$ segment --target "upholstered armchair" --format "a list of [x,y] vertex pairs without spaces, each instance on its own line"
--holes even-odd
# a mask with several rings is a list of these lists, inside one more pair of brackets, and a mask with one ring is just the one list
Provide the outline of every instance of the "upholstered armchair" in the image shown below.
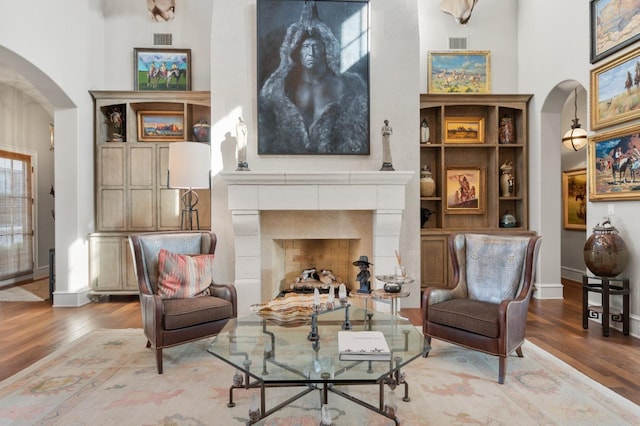
[[452,288],[427,288],[422,296],[423,332],[429,344],[432,337],[500,357],[498,383],[504,384],[507,365],[507,357],[515,350],[518,356],[523,357],[521,346],[524,342],[528,307],[531,295],[536,262],[541,240],[539,236],[520,234],[486,234],[461,233],[450,235],[448,242],[453,273]]
[[[234,286],[214,284],[212,280],[212,263],[217,240],[214,232],[204,231],[170,231],[136,234],[131,234],[129,238],[139,290],[143,329],[147,340],[147,347],[155,349],[158,374],[163,374],[162,349],[200,339],[219,333],[228,320],[237,316],[236,290]],[[194,290],[193,284],[185,281],[199,281],[202,288]],[[197,294],[189,295],[187,289]]]

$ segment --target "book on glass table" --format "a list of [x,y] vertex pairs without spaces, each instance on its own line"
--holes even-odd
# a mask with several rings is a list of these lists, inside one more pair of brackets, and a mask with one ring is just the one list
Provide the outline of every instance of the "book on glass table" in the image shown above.
[[379,331],[338,331],[338,341],[339,359],[343,361],[355,360],[358,361],[389,361],[391,358],[391,353],[383,333]]

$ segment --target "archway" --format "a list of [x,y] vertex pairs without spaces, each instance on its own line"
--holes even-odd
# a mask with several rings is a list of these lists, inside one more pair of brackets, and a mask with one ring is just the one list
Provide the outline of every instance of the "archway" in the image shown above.
[[[543,235],[545,250],[541,251],[539,265],[545,265],[545,268],[540,268],[534,297],[540,299],[554,299],[563,298],[563,287],[561,283],[562,273],[562,186],[562,163],[563,147],[561,143],[562,135],[569,129],[570,119],[563,119],[563,112],[569,99],[573,99],[574,90],[578,87],[579,98],[578,117],[583,120],[582,125],[586,127],[587,114],[585,104],[587,98],[584,87],[578,80],[564,80],[553,87],[542,104],[540,124],[540,154],[541,162],[539,170],[541,171],[540,178],[541,206],[530,206],[537,209],[540,216],[540,227],[539,232]],[[569,116],[573,117],[573,101],[571,103]],[[579,155],[586,156],[586,149],[579,151]]]

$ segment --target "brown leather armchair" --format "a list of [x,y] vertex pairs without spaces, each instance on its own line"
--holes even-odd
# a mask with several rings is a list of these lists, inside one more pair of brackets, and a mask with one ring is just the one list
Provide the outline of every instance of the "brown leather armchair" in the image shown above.
[[134,258],[134,267],[138,283],[144,333],[147,338],[147,348],[151,347],[156,350],[156,361],[158,373],[163,374],[162,349],[218,334],[228,320],[237,316],[237,299],[235,287],[231,285],[220,285],[212,283],[209,287],[210,296],[174,299],[163,299],[158,295],[157,282],[159,274],[158,255],[161,248],[177,254],[214,254],[217,240],[214,232],[204,231],[169,231],[161,232],[134,234],[129,236],[130,247]]
[[508,356],[515,350],[519,357],[523,356],[521,346],[524,342],[528,307],[531,295],[536,262],[541,240],[538,235],[508,234],[493,235],[469,233],[450,234],[448,242],[453,273],[452,288],[427,288],[422,296],[423,332],[429,344],[433,337],[499,357],[499,383],[504,384]]

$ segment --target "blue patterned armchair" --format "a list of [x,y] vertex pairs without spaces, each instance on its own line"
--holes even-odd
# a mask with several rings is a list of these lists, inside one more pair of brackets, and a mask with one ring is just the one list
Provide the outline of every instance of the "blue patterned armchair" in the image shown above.
[[459,233],[450,235],[448,241],[453,275],[452,288],[427,288],[422,296],[423,332],[429,343],[433,337],[499,357],[499,383],[504,384],[508,356],[514,351],[522,358],[521,346],[524,342],[528,307],[541,239],[538,235],[518,234],[491,234]]

